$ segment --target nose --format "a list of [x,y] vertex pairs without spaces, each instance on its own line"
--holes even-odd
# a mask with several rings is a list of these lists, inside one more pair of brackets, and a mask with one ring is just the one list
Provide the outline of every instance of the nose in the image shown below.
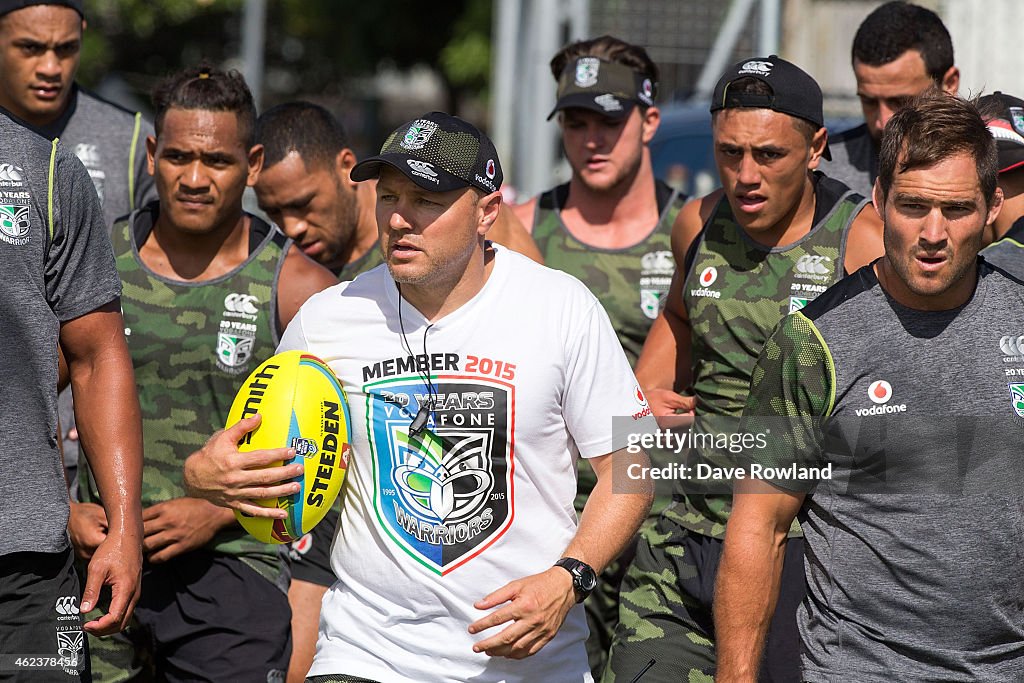
[[396,231],[407,231],[412,230],[412,225],[405,215],[404,204],[400,202],[392,209],[388,218],[388,225],[391,230]]
[[888,122],[892,117],[896,113],[897,109],[889,105],[883,100],[878,104],[875,121],[877,128],[880,132],[883,131]]
[[281,217],[281,223],[280,227],[286,236],[297,242],[301,242],[301,239],[308,230],[308,223],[300,217],[285,215]]
[[738,164],[737,180],[741,185],[750,186],[757,186],[760,182],[760,169],[752,154],[744,153]]
[[944,247],[948,234],[948,227],[946,218],[944,217],[940,208],[936,207],[925,217],[919,237],[919,241],[922,247],[933,249]]
[[603,149],[605,142],[605,131],[603,126],[591,123],[587,125],[586,132],[586,144],[588,149],[595,150]]
[[62,73],[60,61],[57,56],[55,51],[51,49],[46,51],[36,63],[36,70],[39,77],[50,79],[59,79]]
[[209,184],[209,178],[205,172],[205,168],[200,160],[195,160],[184,169],[180,179],[181,189],[185,191],[202,192],[208,188]]

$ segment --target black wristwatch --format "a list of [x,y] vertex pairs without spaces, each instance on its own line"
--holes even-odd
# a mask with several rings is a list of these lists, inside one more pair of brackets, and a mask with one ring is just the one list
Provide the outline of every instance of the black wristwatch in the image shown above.
[[565,557],[557,561],[555,565],[563,568],[569,572],[572,577],[572,581],[577,603],[583,602],[595,588],[597,583],[597,577],[592,567],[582,561],[569,557]]

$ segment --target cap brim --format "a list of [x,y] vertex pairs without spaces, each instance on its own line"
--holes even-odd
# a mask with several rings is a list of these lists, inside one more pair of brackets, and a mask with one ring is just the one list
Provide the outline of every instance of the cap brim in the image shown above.
[[1024,165],[1024,147],[1018,144],[1001,141],[998,141],[998,157],[999,173],[1005,173],[1016,169]]
[[[555,107],[546,119],[551,120],[559,111],[570,108],[579,108],[591,110],[613,119],[626,118],[637,103],[633,100],[609,93],[573,93],[564,96],[558,100]],[[615,102],[614,106],[610,101],[605,104],[598,103],[595,99],[609,95]]]
[[472,186],[469,182],[455,176],[431,163],[416,159],[408,155],[396,153],[389,153],[368,158],[356,164],[350,172],[350,177],[356,181],[364,181],[379,178],[381,166],[388,166],[400,172],[421,188],[434,192],[445,192]]

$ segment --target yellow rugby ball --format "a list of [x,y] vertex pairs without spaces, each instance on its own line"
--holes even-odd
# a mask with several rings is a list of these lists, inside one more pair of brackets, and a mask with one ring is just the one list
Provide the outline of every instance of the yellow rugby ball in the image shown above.
[[294,447],[297,455],[286,463],[302,462],[306,469],[297,479],[302,488],[296,494],[257,501],[260,505],[287,510],[285,519],[258,518],[236,511],[236,518],[251,535],[266,543],[287,543],[298,540],[324,518],[340,491],[348,466],[350,447],[350,416],[345,393],[333,371],[319,358],[301,351],[287,351],[271,357],[252,372],[237,393],[228,415],[227,427],[258,413],[263,417],[258,428],[244,437],[237,446],[241,452],[284,447]]

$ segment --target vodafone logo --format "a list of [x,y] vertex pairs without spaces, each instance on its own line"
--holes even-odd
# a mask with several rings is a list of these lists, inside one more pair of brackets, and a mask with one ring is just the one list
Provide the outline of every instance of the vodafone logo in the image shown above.
[[707,289],[716,282],[718,275],[717,269],[713,266],[708,266],[701,271],[698,280],[699,287],[690,290],[690,295],[694,297],[708,297],[718,299],[723,294],[719,291]]
[[639,405],[645,408],[648,404],[647,400],[639,385],[635,385],[635,390],[634,397]]
[[485,174],[487,178],[493,180],[496,174],[496,170],[495,163],[493,159],[488,159],[485,170]]
[[886,380],[878,380],[871,383],[868,389],[868,396],[873,403],[882,405],[886,403],[892,398],[892,387]]
[[887,405],[893,395],[893,389],[890,383],[884,380],[876,380],[870,384],[867,391],[868,397],[874,405],[869,408],[861,408],[853,411],[858,417],[863,417],[907,412],[907,404],[895,404]]

